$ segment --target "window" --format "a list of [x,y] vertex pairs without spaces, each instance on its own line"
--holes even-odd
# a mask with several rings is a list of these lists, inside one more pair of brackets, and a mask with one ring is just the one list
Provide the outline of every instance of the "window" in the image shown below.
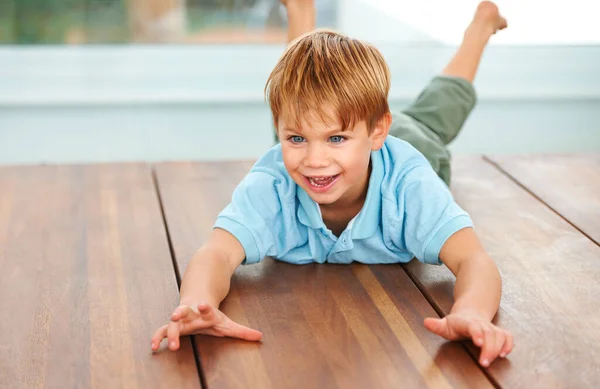
[[[83,44],[106,43],[282,43],[286,40],[286,18],[285,9],[278,0],[50,0],[1,0],[0,5],[0,43],[31,44]],[[336,0],[317,0],[318,16],[317,23],[321,26],[334,26],[336,14]]]

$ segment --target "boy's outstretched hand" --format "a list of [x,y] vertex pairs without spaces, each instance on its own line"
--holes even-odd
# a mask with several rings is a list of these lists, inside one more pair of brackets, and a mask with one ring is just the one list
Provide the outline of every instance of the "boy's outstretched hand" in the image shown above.
[[481,352],[479,362],[482,366],[487,367],[499,356],[503,358],[511,352],[513,347],[513,338],[510,333],[479,317],[466,315],[459,313],[452,313],[441,319],[437,318],[427,318],[424,322],[425,327],[430,331],[448,340],[458,340],[467,338],[471,339],[475,345],[481,348]]
[[262,337],[262,333],[258,331],[234,322],[218,309],[208,304],[199,304],[196,310],[187,305],[181,305],[172,312],[170,323],[157,330],[152,338],[151,347],[153,351],[158,350],[160,344],[164,338],[168,338],[169,345],[169,349],[173,351],[178,350],[180,346],[180,336],[199,334],[203,334],[221,337],[231,337],[238,338],[250,341],[259,341]]

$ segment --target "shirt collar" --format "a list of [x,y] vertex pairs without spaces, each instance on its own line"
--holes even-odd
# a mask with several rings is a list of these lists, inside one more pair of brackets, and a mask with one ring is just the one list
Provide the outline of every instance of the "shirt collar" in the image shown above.
[[[367,195],[363,207],[356,217],[350,221],[349,226],[352,239],[362,239],[370,237],[376,232],[381,220],[381,186],[384,172],[382,155],[381,150],[371,152],[371,172],[369,180]],[[298,220],[303,224],[314,229],[326,228],[319,207],[300,186],[297,186],[297,195],[300,205],[297,212]]]

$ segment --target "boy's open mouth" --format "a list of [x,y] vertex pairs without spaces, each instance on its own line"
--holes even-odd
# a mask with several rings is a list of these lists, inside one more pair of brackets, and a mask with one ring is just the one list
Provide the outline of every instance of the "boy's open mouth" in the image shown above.
[[337,174],[332,176],[304,176],[307,183],[310,188],[315,191],[322,192],[327,190],[336,182],[340,175],[341,174]]

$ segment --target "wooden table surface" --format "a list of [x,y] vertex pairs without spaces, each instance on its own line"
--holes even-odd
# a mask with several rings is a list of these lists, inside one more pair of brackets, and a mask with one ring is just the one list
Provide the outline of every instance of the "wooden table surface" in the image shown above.
[[362,388],[596,388],[600,379],[600,155],[467,156],[455,159],[452,189],[456,199],[471,215],[483,244],[498,264],[504,281],[503,299],[496,323],[514,332],[516,347],[511,355],[486,369],[477,364],[478,349],[469,342],[447,342],[423,329],[423,318],[445,315],[451,308],[454,278],[447,268],[421,264],[415,261],[407,265],[292,265],[267,259],[258,264],[240,267],[233,276],[231,292],[221,308],[237,321],[260,329],[265,334],[261,343],[203,336],[185,339],[179,352],[149,350],[152,331],[165,322],[178,301],[178,281],[193,253],[206,238],[219,211],[228,203],[232,190],[250,167],[252,162],[184,162],[178,163],[0,167],[0,330],[0,388]]

